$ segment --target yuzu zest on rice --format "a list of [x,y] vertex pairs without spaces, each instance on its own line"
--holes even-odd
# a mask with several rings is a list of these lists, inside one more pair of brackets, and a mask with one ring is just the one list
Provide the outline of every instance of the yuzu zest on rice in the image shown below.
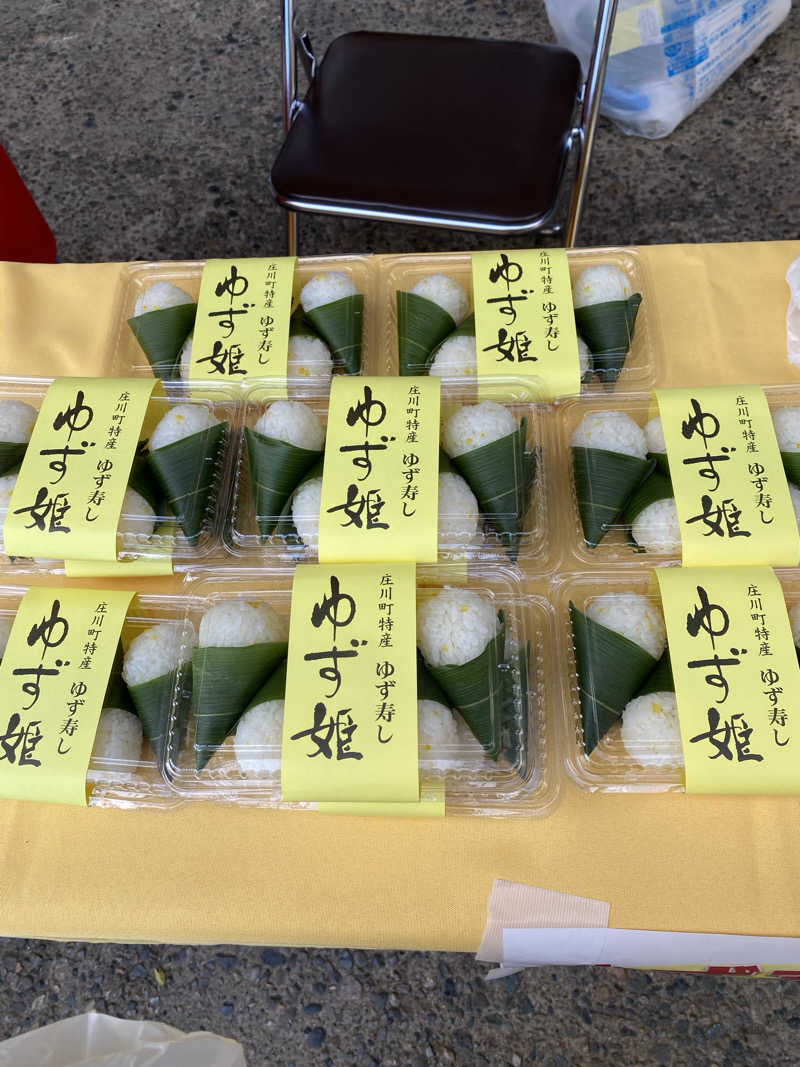
[[648,597],[632,592],[603,594],[591,600],[586,609],[586,617],[626,638],[645,650],[656,660],[660,659],[666,647],[666,629],[661,608]]
[[183,290],[171,283],[162,281],[153,284],[137,297],[134,310],[134,317],[154,311],[161,310],[195,302],[192,297]]
[[347,274],[341,271],[330,271],[316,274],[303,286],[300,295],[300,301],[304,311],[308,312],[318,307],[358,294],[358,289]]
[[456,457],[505,437],[519,429],[519,425],[513,413],[503,406],[493,401],[487,401],[474,405],[464,405],[445,421],[442,427],[441,437],[443,446],[449,456]]
[[664,692],[651,693],[633,698],[624,708],[620,730],[621,739],[631,759],[641,767],[677,767],[683,765],[680,728],[676,697],[675,692]]
[[417,643],[425,661],[432,666],[463,665],[478,657],[497,633],[499,628],[495,606],[491,600],[471,590],[446,587],[434,596],[421,600],[417,608]]
[[[152,626],[138,634],[131,642],[124,656],[122,673],[124,682],[130,687],[143,684],[170,673],[191,656],[191,646],[197,643],[193,631],[186,635],[180,625],[169,621]],[[183,649],[186,643],[190,646],[187,650]]]
[[255,423],[254,430],[258,433],[310,451],[322,451],[325,435],[322,425],[315,411],[307,405],[299,401],[279,400],[273,402]]
[[571,439],[571,446],[621,453],[642,460],[646,459],[647,449],[644,433],[635,421],[624,412],[613,410],[589,412],[574,430]]
[[457,378],[464,377],[473,379],[477,377],[477,354],[476,343],[474,335],[460,334],[445,340],[438,349],[429,369],[429,376],[448,378]]
[[681,546],[682,540],[675,498],[665,498],[651,503],[638,514],[631,526],[631,535],[638,545],[648,551],[661,552],[678,550]]
[[151,452],[218,425],[219,421],[204,404],[177,404],[162,417],[154,429],[149,442],[149,447]]
[[240,598],[228,600],[223,600],[208,609],[200,620],[198,643],[199,647],[244,647],[255,644],[279,642],[288,640],[288,620],[279,614],[268,604]]
[[578,275],[573,285],[573,307],[579,308],[612,301],[625,300],[633,294],[632,284],[626,274],[618,267],[611,265],[596,265],[587,268]]

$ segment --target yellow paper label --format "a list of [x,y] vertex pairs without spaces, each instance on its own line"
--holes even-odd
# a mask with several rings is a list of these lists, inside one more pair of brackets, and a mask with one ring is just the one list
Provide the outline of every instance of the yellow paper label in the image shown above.
[[507,390],[501,379],[515,379],[507,387],[515,396],[521,383],[525,386],[523,399],[549,400],[580,393],[580,369],[569,270],[565,249],[537,249],[505,252],[472,253],[472,263],[479,394],[483,399],[505,395]]
[[781,585],[769,567],[702,568],[662,568],[658,570],[668,637],[686,769],[686,791],[701,793],[800,794],[800,672]]
[[419,801],[416,656],[416,588],[414,564],[390,563],[379,565],[299,565],[293,583],[282,751],[282,793],[285,800],[330,802],[415,803]]
[[202,383],[215,384],[223,383],[247,385],[268,378],[275,386],[274,396],[286,396],[289,325],[291,315],[292,289],[296,259],[292,257],[270,257],[266,258],[227,258],[207,261],[203,271],[192,345],[190,374],[193,395],[203,395]]
[[0,667],[0,688],[5,703],[0,719],[0,795],[16,799],[86,805],[86,777],[114,656],[133,591],[57,589],[38,587],[29,590],[20,604]]
[[317,810],[324,814],[367,816],[424,818],[425,817],[445,817],[445,783],[441,780],[427,783],[421,782],[419,788],[419,801],[409,803],[365,803],[361,804],[351,803],[320,803]]
[[57,378],[47,389],[12,496],[4,527],[5,550],[8,555],[46,558],[112,561],[117,559],[117,530],[135,452],[142,433],[146,435],[148,404],[160,383],[150,379]]
[[172,556],[168,554],[140,556],[136,558],[105,562],[96,562],[85,560],[65,560],[65,575],[70,578],[124,578],[161,576],[173,574],[173,563]]
[[330,396],[320,515],[319,554],[320,562],[389,560],[435,562],[438,554],[438,477],[440,398],[440,379],[436,377],[374,378],[341,376],[333,380]]
[[764,390],[755,386],[726,386],[695,389],[669,389],[656,392],[664,433],[681,534],[683,563],[688,566],[764,564],[776,566],[796,566],[800,560],[800,535]]

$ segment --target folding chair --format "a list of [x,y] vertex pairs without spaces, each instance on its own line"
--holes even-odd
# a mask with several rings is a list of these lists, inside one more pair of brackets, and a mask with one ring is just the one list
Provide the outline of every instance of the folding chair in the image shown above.
[[[420,35],[356,32],[336,37],[318,64],[307,33],[294,31],[294,0],[282,0],[285,140],[270,174],[275,199],[288,211],[289,254],[296,253],[296,211],[436,226],[496,234],[516,234],[545,229],[558,233],[563,227],[553,221],[561,200],[571,155],[575,155],[575,175],[566,230],[566,246],[573,247],[583,204],[594,135],[618,0],[600,0],[593,50],[583,82],[578,58],[566,49],[544,44]],[[311,83],[304,101],[297,99],[297,60],[299,56]]]

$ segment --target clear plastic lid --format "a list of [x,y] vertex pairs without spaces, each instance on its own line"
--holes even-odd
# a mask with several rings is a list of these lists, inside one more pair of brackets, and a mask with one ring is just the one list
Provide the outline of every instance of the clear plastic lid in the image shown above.
[[[568,399],[555,406],[550,424],[556,456],[550,466],[558,469],[555,477],[568,486],[553,521],[561,526],[561,541],[566,554],[581,565],[654,564],[681,559],[682,543],[659,410],[653,393]],[[789,387],[765,388],[796,514],[800,517],[800,389]]]
[[[546,541],[547,514],[544,484],[547,455],[542,445],[540,408],[527,404],[479,405],[446,401],[442,406],[442,446],[439,457],[438,521],[440,561],[453,561],[530,558],[541,552]],[[232,480],[232,502],[224,532],[225,546],[233,556],[270,565],[317,559],[320,497],[328,400],[311,397],[293,401],[271,401],[269,387],[256,387],[245,394],[238,426]],[[485,432],[489,443],[474,448],[470,447]]]
[[[685,791],[684,762],[674,685],[660,597],[654,593],[654,570],[643,566],[635,571],[614,570],[577,573],[559,580],[553,587],[559,650],[554,672],[558,682],[563,719],[563,761],[568,776],[582,789],[598,792],[641,793]],[[778,570],[777,574],[782,586],[795,640],[800,636],[800,589],[796,570]]]
[[[147,690],[153,686],[135,687],[136,669],[144,669],[134,663],[132,675],[128,659],[130,650],[139,635],[155,625],[180,630],[183,611],[179,598],[163,595],[140,595],[133,599],[123,627],[118,651],[110,676],[87,774],[89,806],[127,809],[172,807],[181,801],[164,781],[160,767],[161,748],[164,742],[168,705],[163,706],[163,714],[151,716],[148,709],[154,707]],[[0,586],[0,630],[3,651],[19,605],[26,591],[24,587]],[[171,674],[167,680],[166,691],[172,692],[173,682]]]
[[[558,678],[563,719],[564,764],[569,777],[582,788],[592,791],[615,792],[684,792],[683,759],[671,674],[654,677],[653,684],[663,688],[651,689],[649,681],[658,666],[663,672],[666,637],[660,599],[652,590],[653,570],[643,566],[636,570],[575,573],[556,582],[553,599],[556,610],[559,653],[554,669]],[[620,627],[628,638],[647,646],[639,660],[633,657],[611,664],[614,650],[593,642],[592,619],[613,628]],[[623,692],[631,702],[641,696],[644,705],[635,714],[645,716],[645,725],[637,731],[635,721],[623,732],[624,715],[603,712],[605,687],[614,685],[613,703],[619,703]],[[649,693],[663,711],[652,714],[646,703]],[[671,693],[673,700],[662,699],[663,693]]]
[[[291,322],[287,386],[289,396],[327,394],[334,365],[338,374],[346,361],[351,365],[359,362],[357,348],[360,347],[360,374],[390,374],[387,360],[382,359],[375,341],[376,323],[373,268],[369,257],[353,256],[299,258],[296,264],[292,305],[296,312]],[[149,307],[148,294],[154,294],[151,299],[165,295],[166,301],[182,299],[171,287],[181,290],[191,308],[175,328],[184,333],[176,355],[171,347],[161,373],[177,383],[188,381],[194,313],[199,295],[204,262],[176,262],[132,263],[125,268],[120,320],[113,344],[113,373],[118,376],[148,376],[154,373],[152,360],[158,355],[151,349],[149,358],[129,321]],[[304,287],[315,278],[333,273],[338,281],[362,297],[349,310],[347,338],[340,336],[339,324],[326,321],[327,308],[338,299],[337,286],[332,287],[330,304],[325,303],[325,285],[304,294]],[[227,378],[231,384],[239,384],[243,378]],[[305,313],[301,300],[309,307]]]
[[[213,389],[213,398],[193,398],[169,388],[164,396],[153,396],[148,411],[154,425],[150,438],[141,439],[132,465],[118,527],[117,546],[119,561],[172,559],[176,565],[192,565],[222,549],[221,529],[226,511],[234,455],[232,430],[237,416],[236,392],[222,386]],[[39,379],[1,379],[0,384],[0,438],[5,434],[7,441],[0,440],[0,530],[8,511],[10,500],[28,443],[12,439],[29,436],[50,381]],[[64,573],[64,560],[3,556],[4,562],[14,568],[14,573]],[[86,565],[86,574],[91,574],[91,564]]]
[[[447,814],[541,815],[547,811],[555,799],[557,787],[553,772],[555,749],[546,712],[544,670],[551,638],[551,613],[544,599],[523,595],[518,576],[510,569],[492,566],[471,574],[466,585],[418,584],[418,604],[447,588],[455,595],[480,596],[497,622],[501,650],[485,684],[493,740],[477,739],[436,680],[435,665],[424,663],[419,672],[419,769],[421,783],[444,780]],[[165,774],[179,796],[250,803],[269,808],[314,806],[306,804],[288,804],[281,799],[280,775],[283,684],[280,665],[269,664],[267,679],[253,678],[242,708],[225,706],[222,726],[209,736],[208,729],[219,713],[207,714],[192,706],[191,690],[208,659],[198,655],[193,642],[207,611],[226,601],[232,605],[226,617],[246,604],[268,604],[287,626],[291,603],[291,579],[274,574],[265,582],[262,573],[230,569],[226,576],[220,572],[199,579],[186,603],[182,659],[186,664],[177,674],[171,709]],[[247,646],[229,650],[245,663]],[[495,744],[496,760],[486,754],[486,744]],[[207,737],[220,735],[214,743],[206,744]],[[235,640],[247,640],[244,630]],[[194,669],[189,667],[194,652]]]
[[[472,259],[469,253],[384,256],[380,258],[379,296],[384,309],[381,343],[391,358],[393,373],[399,373],[411,359],[415,373],[425,373],[428,367],[441,376],[444,390],[477,391],[474,363],[474,326],[472,332],[472,352],[462,335],[469,334],[474,307],[472,289]],[[651,386],[656,380],[656,311],[652,279],[643,258],[634,249],[567,250],[574,301],[582,305],[576,311],[577,330],[589,347],[582,357],[582,393],[639,390]],[[412,292],[445,309],[456,329],[424,303],[421,307],[430,311],[430,322],[407,324],[411,312],[398,304],[398,295]],[[522,378],[508,380],[510,387],[518,389],[519,399],[532,399],[531,386]],[[637,307],[622,308],[623,294]],[[404,338],[399,337],[402,317]]]

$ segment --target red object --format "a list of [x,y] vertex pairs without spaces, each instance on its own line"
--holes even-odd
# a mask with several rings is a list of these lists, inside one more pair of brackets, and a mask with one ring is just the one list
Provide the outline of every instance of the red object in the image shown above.
[[56,261],[56,244],[54,236],[31,194],[4,148],[0,144],[0,260],[23,262],[51,263]]
[[706,973],[714,975],[753,975],[759,973],[759,967],[756,965],[742,965],[740,966],[712,966],[708,967]]

